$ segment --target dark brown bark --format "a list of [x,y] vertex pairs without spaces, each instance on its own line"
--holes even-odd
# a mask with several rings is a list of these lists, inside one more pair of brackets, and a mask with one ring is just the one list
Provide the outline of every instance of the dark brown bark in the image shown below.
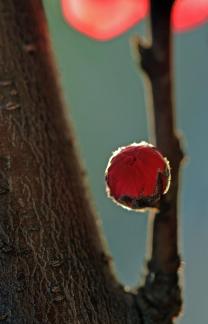
[[[139,297],[142,297],[139,302],[140,306],[147,314],[147,318],[151,318],[154,323],[172,323],[173,317],[179,314],[181,309],[181,305],[180,288],[178,284],[178,272],[180,265],[180,259],[178,253],[178,246],[177,227],[179,175],[179,169],[183,158],[183,154],[180,146],[180,142],[175,129],[175,111],[173,101],[172,55],[171,12],[174,0],[151,0],[150,14],[151,26],[151,44],[146,46],[143,42],[138,39],[136,43],[137,51],[140,55],[140,63],[143,70],[148,77],[153,95],[153,106],[150,112],[152,122],[151,129],[154,129],[157,148],[167,157],[170,163],[172,178],[171,185],[168,193],[163,196],[158,206],[158,212],[155,213],[153,224],[153,233],[151,258],[148,264],[148,272],[144,286],[139,292]],[[150,304],[155,305],[155,311],[151,313],[149,309]]]
[[41,0],[1,0],[0,5],[0,321],[17,324],[32,323],[100,323],[105,324],[140,323],[140,316],[132,295],[125,293],[123,289],[116,281],[111,272],[109,259],[104,253],[93,212],[83,184],[83,176],[75,152],[72,135],[68,128],[63,111],[47,38],[47,30]]

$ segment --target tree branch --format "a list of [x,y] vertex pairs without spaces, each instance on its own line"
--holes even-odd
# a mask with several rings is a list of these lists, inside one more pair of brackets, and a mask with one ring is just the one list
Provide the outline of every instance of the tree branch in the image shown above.
[[[180,264],[180,259],[178,255],[177,220],[177,204],[179,181],[179,170],[183,155],[175,128],[175,112],[173,102],[172,59],[171,14],[171,12],[174,0],[151,0],[150,16],[151,22],[151,30],[152,42],[150,46],[146,46],[141,40],[137,39],[136,48],[140,58],[141,67],[149,79],[153,96],[153,125],[151,125],[155,131],[156,145],[163,155],[167,157],[170,163],[172,178],[171,185],[168,193],[162,197],[158,207],[159,211],[155,213],[153,228],[152,251],[150,260],[148,263],[148,272],[144,287],[139,290],[138,297],[138,302],[149,320],[152,319],[153,323],[172,323],[173,317],[179,314],[181,307],[180,289],[178,285],[178,271]],[[151,314],[149,305],[153,306]]]

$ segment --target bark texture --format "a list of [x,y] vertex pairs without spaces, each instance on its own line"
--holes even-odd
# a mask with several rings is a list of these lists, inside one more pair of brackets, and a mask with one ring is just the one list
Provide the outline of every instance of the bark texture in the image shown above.
[[0,0],[0,7],[0,322],[21,324],[40,323],[81,323],[88,324],[99,323],[104,324],[141,323],[139,311],[132,294],[127,294],[114,278],[111,272],[109,259],[104,253],[95,218],[83,185],[83,175],[76,156],[72,136],[65,120],[47,38],[47,30],[41,0]]

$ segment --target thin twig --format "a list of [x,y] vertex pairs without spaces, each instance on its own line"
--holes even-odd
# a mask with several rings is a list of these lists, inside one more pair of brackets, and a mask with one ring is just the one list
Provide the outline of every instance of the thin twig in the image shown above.
[[[175,113],[173,101],[172,61],[171,56],[172,52],[171,22],[171,12],[174,0],[151,0],[150,16],[151,22],[151,34],[152,40],[151,45],[145,46],[139,38],[137,41],[137,53],[139,54],[141,67],[148,77],[150,82],[153,98],[153,124],[157,147],[170,162],[172,177],[171,185],[168,193],[162,197],[159,206],[159,211],[155,213],[153,228],[152,251],[150,260],[148,263],[148,272],[144,286],[139,290],[138,297],[138,302],[143,311],[145,320],[149,323],[172,323],[173,317],[179,314],[181,307],[180,289],[178,285],[178,270],[180,266],[180,259],[178,253],[177,222],[177,202],[179,182],[179,170],[183,155],[175,128]],[[152,305],[152,312],[149,307]]]

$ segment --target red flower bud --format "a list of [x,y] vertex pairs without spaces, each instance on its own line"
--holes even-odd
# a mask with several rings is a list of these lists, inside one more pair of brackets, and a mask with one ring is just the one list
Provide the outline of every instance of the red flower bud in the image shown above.
[[135,143],[128,146],[119,148],[118,150],[114,152],[108,163],[105,175],[108,196],[116,202],[126,208],[140,210],[149,207],[154,207],[161,197],[164,194],[168,191],[170,183],[170,170],[169,163],[155,147],[145,142]]
[[103,41],[111,39],[121,34],[137,23],[139,21],[144,18],[147,13],[148,9],[148,0],[141,0],[143,1],[133,0],[61,0],[62,7],[62,11],[65,19],[69,24],[77,30],[86,35],[92,38]]
[[186,31],[199,25],[206,22],[208,19],[208,1],[206,0],[176,0],[173,7],[172,18],[172,22],[174,30],[175,31],[179,32]]
[[[148,14],[149,4],[150,0],[61,0],[63,15],[67,23],[82,33],[92,38],[103,41],[108,40],[120,35],[136,24]],[[208,20],[208,0],[176,0],[173,7],[172,18],[172,23],[174,31],[185,31],[201,24]]]

